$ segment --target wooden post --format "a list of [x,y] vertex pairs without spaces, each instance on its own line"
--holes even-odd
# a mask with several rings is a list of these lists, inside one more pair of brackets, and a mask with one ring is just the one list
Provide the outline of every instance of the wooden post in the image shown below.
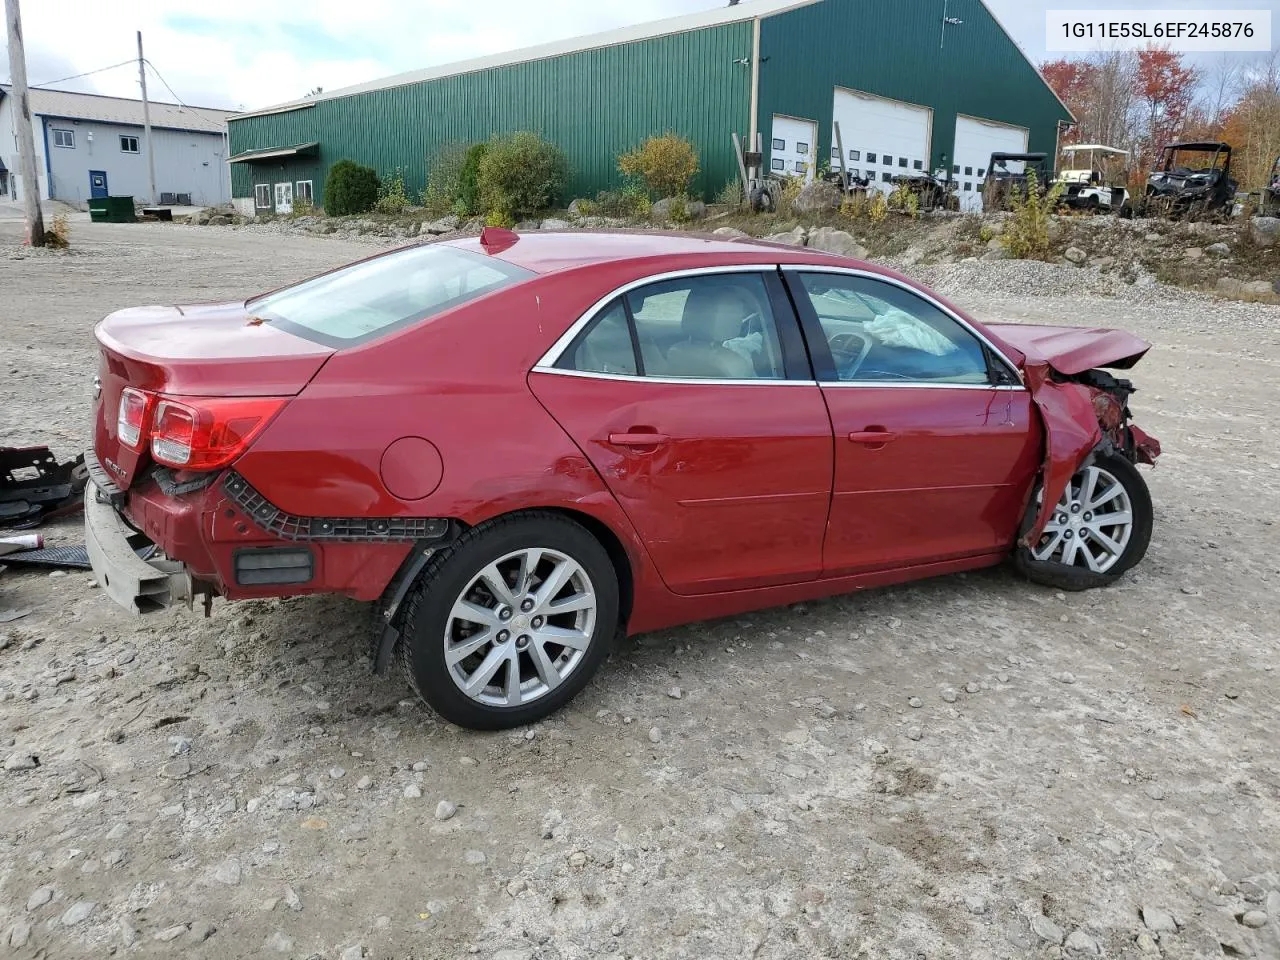
[[149,177],[149,186],[150,194],[147,202],[154,206],[157,202],[154,154],[152,148],[151,128],[147,92],[141,31],[137,31],[137,37],[139,70],[144,123],[144,149],[146,153]]
[[40,202],[40,195],[24,49],[18,0],[5,0],[11,82],[11,95],[15,102],[14,113],[19,155],[19,174],[22,181],[24,205],[30,244],[42,248],[45,244],[45,231]]

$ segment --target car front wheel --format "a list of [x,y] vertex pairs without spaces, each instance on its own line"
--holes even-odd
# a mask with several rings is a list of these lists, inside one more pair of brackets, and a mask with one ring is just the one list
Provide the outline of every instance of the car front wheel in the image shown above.
[[[1034,547],[1019,547],[1014,557],[1018,567],[1033,581],[1064,589],[1080,590],[1111,583],[1143,558],[1149,545],[1153,524],[1153,510],[1147,486],[1135,466],[1122,456],[1112,454],[1096,457],[1073,476]],[[1030,515],[1039,512],[1041,496],[1037,494]]]
[[424,701],[449,721],[473,729],[503,729],[536,721],[559,709],[584,687],[606,657],[618,624],[618,580],[609,555],[591,533],[570,519],[552,513],[533,513],[504,518],[473,528],[427,568],[411,594],[402,628],[401,661],[412,687]]

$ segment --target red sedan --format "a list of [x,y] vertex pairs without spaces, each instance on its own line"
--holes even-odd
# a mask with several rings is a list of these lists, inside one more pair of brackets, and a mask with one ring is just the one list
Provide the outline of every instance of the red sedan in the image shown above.
[[[979,323],[931,292],[886,269],[799,248],[658,234],[518,234],[490,228],[479,238],[401,248],[244,302],[120,310],[96,328],[102,355],[86,508],[87,542],[98,582],[118,603],[138,612],[183,602],[334,592],[380,604],[385,626],[372,647],[377,670],[399,656],[416,691],[443,716],[466,727],[501,728],[536,720],[563,705],[590,680],[615,636],[1014,560],[1031,579],[1072,589],[1107,584],[1143,558],[1152,531],[1152,502],[1134,463],[1153,463],[1159,445],[1129,421],[1131,384],[1099,369],[1132,367],[1149,345],[1120,331]],[[150,540],[161,559],[139,558]]]

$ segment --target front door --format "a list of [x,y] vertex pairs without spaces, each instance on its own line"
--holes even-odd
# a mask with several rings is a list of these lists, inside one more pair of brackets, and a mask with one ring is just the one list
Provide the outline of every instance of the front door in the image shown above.
[[592,462],[639,533],[666,585],[677,594],[699,594],[816,579],[822,571],[821,549],[830,498],[832,462],[831,426],[820,390],[813,381],[796,321],[776,271],[703,273],[656,282],[624,293],[598,312],[559,356],[538,367],[530,378],[531,389]]
[[90,198],[102,198],[109,196],[108,189],[107,175],[105,171],[89,171],[90,193]]
[[288,214],[292,213],[293,186],[292,182],[283,182],[274,184],[275,211],[280,214]]
[[1040,456],[1041,434],[1029,394],[1010,370],[968,327],[930,301],[897,284],[865,274],[787,271],[787,278],[801,311],[835,435],[834,490],[824,552],[824,576],[929,563],[995,552],[1012,546]]
[[770,170],[776,174],[801,177],[806,181],[813,180],[817,167],[817,124],[813,121],[774,114],[772,122],[770,153]]

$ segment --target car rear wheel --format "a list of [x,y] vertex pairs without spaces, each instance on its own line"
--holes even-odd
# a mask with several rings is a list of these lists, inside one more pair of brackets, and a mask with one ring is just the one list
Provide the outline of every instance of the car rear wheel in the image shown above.
[[429,705],[449,721],[473,729],[502,729],[533,722],[554,712],[580,692],[607,656],[618,625],[618,579],[608,554],[591,533],[570,519],[549,513],[530,513],[501,519],[473,528],[426,569],[409,598],[401,632],[401,662],[412,688]]
[[[1153,526],[1153,510],[1148,489],[1136,467],[1121,455],[1110,454],[1096,457],[1074,475],[1055,508],[1038,542],[1032,548],[1018,547],[1014,562],[1031,580],[1064,589],[1080,590],[1109,584],[1140,561],[1148,548]],[[1043,496],[1038,493],[1028,514],[1037,515]]]

